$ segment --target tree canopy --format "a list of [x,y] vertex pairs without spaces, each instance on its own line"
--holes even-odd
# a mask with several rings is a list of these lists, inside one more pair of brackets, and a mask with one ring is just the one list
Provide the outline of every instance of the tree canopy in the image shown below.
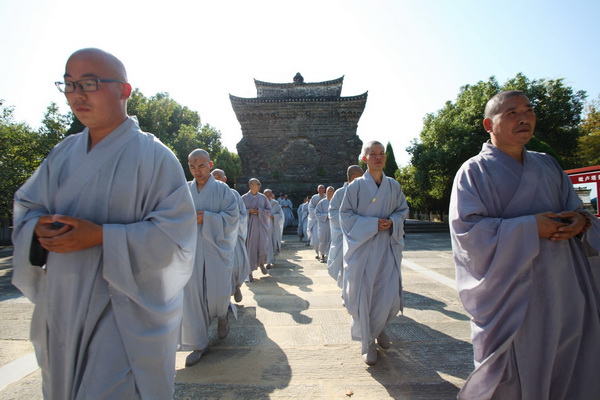
[[441,110],[426,115],[420,136],[407,150],[411,155],[411,165],[402,169],[397,176],[413,207],[417,207],[426,210],[447,210],[454,175],[463,162],[480,152],[482,144],[490,138],[482,124],[485,105],[492,96],[503,90],[522,90],[533,103],[537,115],[536,136],[526,147],[531,150],[546,152],[554,156],[564,168],[574,167],[577,162],[577,151],[580,132],[581,113],[586,95],[585,91],[575,91],[570,87],[565,85],[563,79],[549,80],[531,80],[520,73],[502,85],[493,76],[487,81],[481,81],[473,85],[466,85],[461,88],[455,102],[448,101]]
[[579,139],[579,148],[578,152],[580,159],[580,166],[591,166],[600,165],[600,98],[587,105],[586,115],[580,126],[582,136]]
[[11,218],[14,193],[32,174],[54,146],[63,139],[70,121],[70,116],[60,114],[57,104],[52,102],[48,107],[42,121],[42,126],[36,131],[26,124],[14,121],[14,107],[0,107],[0,219]]

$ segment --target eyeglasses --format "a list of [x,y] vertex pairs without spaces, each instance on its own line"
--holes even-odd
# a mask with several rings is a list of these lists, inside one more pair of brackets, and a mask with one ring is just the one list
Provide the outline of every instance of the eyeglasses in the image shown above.
[[82,92],[93,92],[98,90],[100,82],[113,82],[126,83],[120,80],[108,79],[90,78],[89,78],[76,81],[54,82],[60,92],[65,93],[74,93],[78,86]]

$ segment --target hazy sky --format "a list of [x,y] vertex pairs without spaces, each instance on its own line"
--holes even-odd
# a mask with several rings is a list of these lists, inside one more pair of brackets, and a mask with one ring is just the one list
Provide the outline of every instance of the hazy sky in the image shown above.
[[203,121],[221,130],[223,143],[233,152],[242,135],[228,96],[257,97],[253,79],[272,82],[291,82],[296,72],[300,72],[308,83],[345,77],[342,97],[369,92],[366,109],[359,123],[358,134],[363,141],[375,139],[392,143],[398,163],[405,164],[410,160],[404,149],[419,135],[425,114],[439,110],[447,100],[455,100],[461,86],[496,76],[501,83],[521,72],[531,79],[562,78],[576,90],[586,90],[590,99],[597,99],[600,92],[600,26],[600,0],[580,1],[393,0],[215,1],[142,1],[0,0],[0,97],[6,106],[14,106],[17,120],[38,127],[48,104],[54,100],[67,112],[64,96],[52,84],[63,77],[65,61],[73,51],[85,47],[99,47],[117,55],[127,67],[130,82],[147,96],[167,91],[175,101],[199,112]]

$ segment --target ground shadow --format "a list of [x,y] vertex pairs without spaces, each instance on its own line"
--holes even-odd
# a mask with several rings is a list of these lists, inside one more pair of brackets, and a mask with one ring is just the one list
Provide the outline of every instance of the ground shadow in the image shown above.
[[413,292],[410,292],[403,290],[404,307],[420,310],[431,310],[439,312],[446,316],[456,320],[469,321],[469,317],[465,315],[445,308],[447,304],[441,301]]
[[11,283],[13,274],[12,256],[8,255],[0,258],[0,301],[8,300],[18,298],[24,295]]
[[[471,343],[454,338],[405,316],[398,316],[389,323],[386,330],[392,342],[392,347],[387,351],[378,350],[379,356],[377,364],[368,368],[369,373],[387,390],[390,396],[395,399],[446,399],[455,398],[462,384],[473,369],[473,356]],[[420,378],[415,381],[415,375]]]
[[229,335],[224,340],[218,340],[216,332],[216,324],[211,324],[210,337],[210,350],[196,366],[179,369],[176,376],[175,392],[174,399],[178,400],[189,399],[219,399],[226,398],[267,400],[275,390],[283,389],[288,386],[291,379],[291,368],[284,352],[276,343],[268,338],[264,326],[256,317],[256,307],[246,307],[239,305],[238,310],[238,320],[231,318]]
[[279,285],[279,279],[286,279],[281,277],[271,276],[267,276],[248,284],[248,288],[254,295],[254,299],[259,307],[266,309],[273,312],[282,313],[287,313],[291,315],[294,321],[300,324],[311,324],[312,318],[301,313],[309,308],[310,304],[307,300],[289,292]]

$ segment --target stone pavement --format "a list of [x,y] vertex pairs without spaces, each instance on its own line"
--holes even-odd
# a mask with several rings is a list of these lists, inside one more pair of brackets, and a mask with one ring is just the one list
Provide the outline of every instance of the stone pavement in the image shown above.
[[[177,353],[176,399],[453,399],[473,367],[468,319],[453,288],[454,272],[448,233],[412,233],[407,235],[403,266],[403,284],[405,292],[405,313],[393,319],[387,330],[392,342],[392,349],[379,353],[379,362],[370,368],[362,360],[359,343],[350,339],[350,318],[341,303],[341,292],[327,272],[326,267],[314,258],[314,251],[300,243],[294,235],[284,236],[283,250],[274,269],[264,276],[259,271],[254,273],[255,281],[242,287],[244,298],[237,307],[238,320],[230,316],[231,328],[229,336],[221,341],[216,336],[216,321],[211,328],[211,348],[198,365],[190,368],[184,368],[186,352]],[[28,324],[32,306],[5,284],[10,257],[0,258],[0,362],[2,366],[32,352],[28,339]],[[40,398],[40,374],[37,370],[0,391],[0,400]]]

